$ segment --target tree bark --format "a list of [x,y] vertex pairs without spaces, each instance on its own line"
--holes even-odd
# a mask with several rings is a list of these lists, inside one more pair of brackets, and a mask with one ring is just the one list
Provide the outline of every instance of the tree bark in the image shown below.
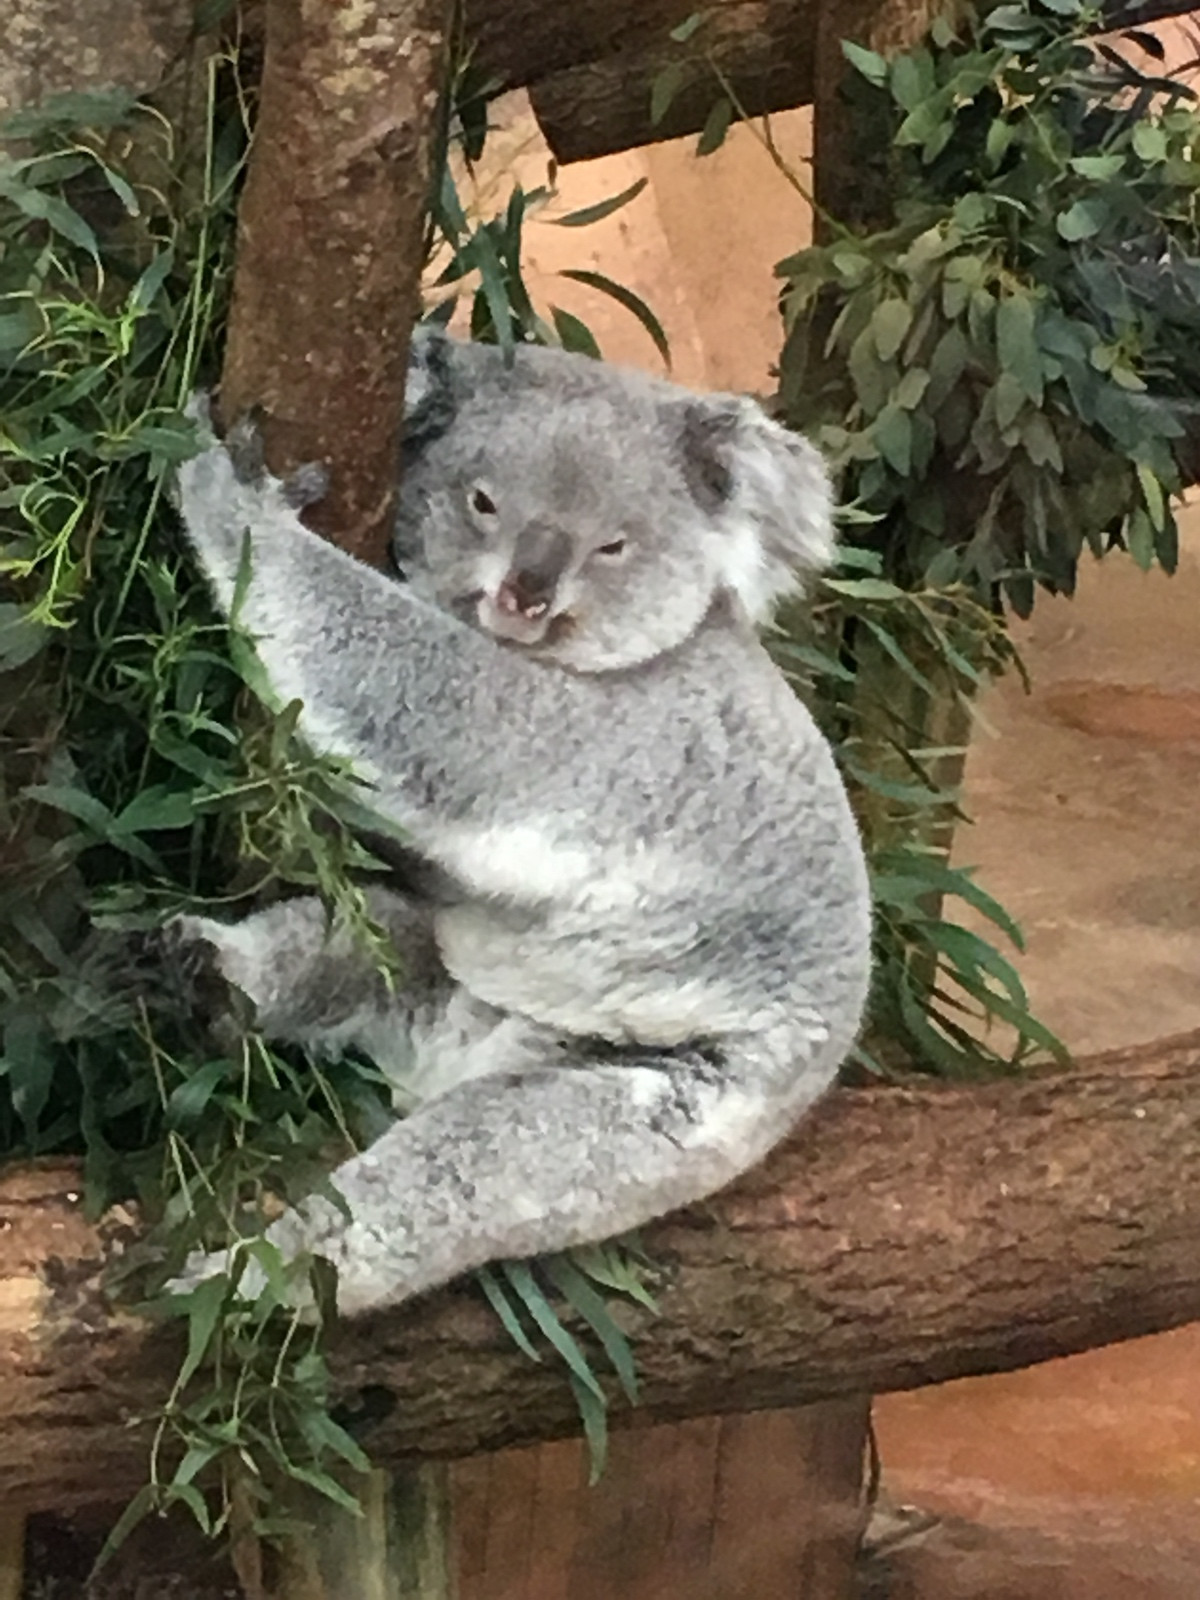
[[[768,1162],[719,1196],[646,1229],[645,1244],[663,1272],[658,1314],[628,1313],[644,1397],[637,1411],[614,1406],[616,1425],[791,1406],[1017,1367],[1200,1319],[1200,1033],[1095,1057],[1071,1071],[980,1085],[845,1091],[830,1094]],[[106,1302],[99,1275],[129,1236],[131,1218],[120,1212],[94,1229],[81,1216],[77,1169],[64,1162],[13,1167],[0,1186],[0,1504],[38,1508],[116,1497],[141,1481],[148,1427],[179,1357],[179,1328],[150,1326]],[[338,1332],[332,1362],[349,1419],[376,1462],[455,1456],[574,1433],[577,1424],[568,1387],[553,1361],[536,1367],[514,1349],[470,1283]]]
[[228,422],[252,407],[262,407],[266,460],[281,475],[311,460],[333,465],[330,493],[308,516],[312,525],[364,560],[383,565],[395,492],[409,337],[417,315],[433,138],[443,79],[449,0],[373,0],[359,7],[329,6],[325,0],[266,0],[266,47],[258,124],[239,216],[239,241],[220,410]]
[[[669,29],[697,8],[688,1],[676,16],[647,37],[640,28],[635,38],[595,59],[585,58],[547,76],[524,77],[518,64],[516,82],[529,82],[531,103],[552,152],[564,164],[699,131],[723,91],[718,72],[725,78],[743,112],[753,117],[809,103],[813,95],[817,0],[728,0],[709,11],[706,22],[684,46],[670,41]],[[651,121],[651,94],[656,77],[669,66],[682,71],[682,80],[665,116],[656,124]]]

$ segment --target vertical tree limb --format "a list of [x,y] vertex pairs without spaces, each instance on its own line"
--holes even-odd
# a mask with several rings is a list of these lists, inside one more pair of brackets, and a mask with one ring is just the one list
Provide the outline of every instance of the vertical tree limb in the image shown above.
[[331,467],[330,494],[313,513],[312,524],[361,559],[382,564],[393,502],[410,328],[417,316],[432,149],[444,72],[449,0],[367,0],[352,6],[326,0],[267,0],[265,57],[259,118],[240,214],[236,272],[220,407],[227,423],[252,406],[261,407],[267,460],[277,473],[317,459]]

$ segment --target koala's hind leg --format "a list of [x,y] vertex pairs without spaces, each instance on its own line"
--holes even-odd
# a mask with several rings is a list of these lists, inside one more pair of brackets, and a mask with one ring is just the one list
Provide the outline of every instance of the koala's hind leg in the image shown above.
[[207,977],[201,994],[212,994],[214,976],[239,990],[252,1004],[254,1025],[271,1039],[304,1044],[332,1054],[356,1045],[368,1053],[388,1076],[403,1075],[409,1053],[409,1034],[414,1020],[442,1003],[450,984],[437,954],[429,911],[390,891],[377,889],[367,892],[368,914],[386,932],[396,968],[389,979],[371,950],[348,927],[332,926],[322,901],[312,895],[284,901],[232,924],[197,915],[176,916],[162,931],[163,958],[182,972],[201,971]]
[[[710,1050],[659,1054],[649,1049],[586,1059],[578,1042],[558,1044],[559,1064],[474,1078],[427,1102],[332,1175],[352,1220],[330,1201],[315,1196],[271,1226],[268,1236],[287,1256],[305,1248],[332,1261],[338,1271],[338,1308],[349,1316],[394,1304],[495,1259],[531,1256],[618,1234],[720,1188],[759,1158],[787,1131],[801,1106],[794,1093],[780,1094],[779,1062],[758,1051],[757,1041],[739,1040]],[[184,1284],[220,1268],[216,1257],[190,1261]],[[833,1068],[812,1077],[810,1100],[826,1085]]]

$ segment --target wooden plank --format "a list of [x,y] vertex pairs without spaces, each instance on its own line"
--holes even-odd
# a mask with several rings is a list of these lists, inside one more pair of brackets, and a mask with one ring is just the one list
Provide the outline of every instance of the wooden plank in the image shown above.
[[596,1487],[587,1486],[585,1451],[577,1441],[513,1450],[459,1464],[454,1470],[455,1600],[697,1600],[839,1600],[848,1592],[863,1515],[860,1481],[869,1404],[857,1398],[794,1410],[697,1419],[628,1431],[612,1439],[607,1472]]

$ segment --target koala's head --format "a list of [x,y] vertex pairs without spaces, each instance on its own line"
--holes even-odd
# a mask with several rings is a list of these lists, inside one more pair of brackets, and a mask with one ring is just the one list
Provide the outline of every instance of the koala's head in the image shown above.
[[509,367],[497,350],[426,334],[417,336],[409,377],[404,473],[394,549],[398,570],[425,597],[496,637],[574,670],[598,673],[636,665],[677,647],[700,625],[718,594],[732,595],[753,622],[765,620],[777,599],[830,559],[833,542],[829,486],[820,456],[806,441],[771,422],[753,402],[733,396],[700,396],[666,383],[562,352],[522,347]]

